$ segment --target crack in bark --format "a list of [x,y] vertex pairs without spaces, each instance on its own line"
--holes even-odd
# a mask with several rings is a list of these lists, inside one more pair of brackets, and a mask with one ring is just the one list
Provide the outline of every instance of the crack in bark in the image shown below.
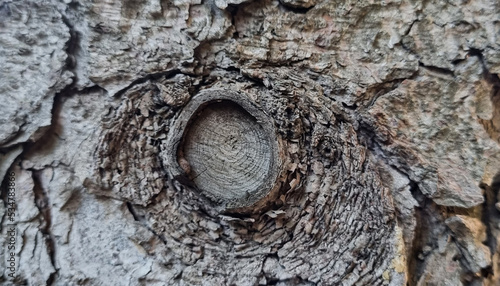
[[[52,285],[54,282],[59,270],[56,266],[55,256],[56,250],[56,245],[55,238],[51,231],[52,224],[51,207],[49,197],[42,185],[40,180],[38,171],[33,170],[32,177],[34,184],[34,188],[33,188],[35,199],[35,203],[41,215],[40,224],[41,222],[40,228],[39,228],[44,237],[45,243],[52,265],[56,272],[51,273],[47,281],[47,285]],[[34,251],[36,248],[34,246]]]
[[428,243],[437,240],[437,237],[427,236],[430,234],[429,229],[429,216],[432,216],[431,211],[427,209],[427,206],[431,206],[436,207],[431,199],[427,198],[419,189],[417,183],[410,179],[410,191],[413,197],[418,201],[420,206],[416,207],[415,210],[416,223],[412,247],[408,261],[408,273],[409,275],[408,280],[411,285],[416,285],[425,270],[426,259],[419,259],[419,254],[421,253],[424,246]]
[[167,240],[165,240],[165,238],[152,229],[145,221],[145,217],[144,216],[140,216],[136,211],[134,207],[130,202],[126,202],[126,205],[127,209],[133,217],[135,221],[139,222],[139,223],[149,231],[156,237],[165,245],[167,245]]
[[306,7],[295,6],[286,3],[281,0],[278,2],[282,8],[286,11],[295,13],[296,14],[305,14],[315,7],[315,5],[305,8]]
[[81,41],[79,33],[75,30],[74,26],[68,18],[67,16],[62,13],[60,13],[62,17],[63,23],[69,28],[70,37],[66,45],[66,52],[67,56],[65,69],[73,72],[74,76],[73,85],[76,81],[76,77],[78,75],[74,72],[78,63],[77,64],[76,56],[81,46]]
[[419,67],[421,67],[429,70],[434,72],[446,75],[450,75],[453,77],[455,77],[455,75],[453,71],[448,69],[435,66],[427,65],[423,64],[420,60],[419,62]]
[[129,90],[135,86],[146,82],[151,80],[155,80],[160,78],[162,77],[171,78],[175,76],[175,75],[182,74],[189,75],[182,72],[178,69],[167,69],[166,71],[157,73],[152,73],[142,77],[136,79],[131,82],[130,83],[127,87],[123,88],[114,94],[113,97],[119,98],[120,97]]
[[[495,228],[495,224],[499,224],[497,223],[500,222],[500,216],[496,207],[496,205],[498,202],[497,198],[498,192],[500,188],[500,174],[493,179],[493,184],[490,186],[482,183],[481,187],[484,191],[484,202],[482,207],[481,222],[485,225],[486,229],[486,241],[483,243],[488,246],[490,250],[490,256],[493,262],[494,255],[497,255],[497,238],[493,232]],[[491,265],[490,267],[483,270],[481,274],[485,278],[491,277],[495,274]]]

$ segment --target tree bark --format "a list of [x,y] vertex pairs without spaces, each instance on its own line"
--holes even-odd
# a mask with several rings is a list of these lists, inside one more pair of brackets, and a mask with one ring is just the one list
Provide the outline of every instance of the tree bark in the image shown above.
[[0,91],[3,101],[0,114],[0,177],[2,181],[0,281],[7,285],[500,285],[500,4],[494,0],[448,1],[322,1],[316,0],[90,1],[0,1]]

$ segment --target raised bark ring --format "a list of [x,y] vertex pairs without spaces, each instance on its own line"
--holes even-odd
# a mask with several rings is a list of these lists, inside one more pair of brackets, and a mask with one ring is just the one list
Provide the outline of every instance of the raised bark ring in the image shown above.
[[222,90],[204,90],[192,98],[182,111],[169,132],[169,137],[166,148],[167,156],[167,163],[174,178],[181,177],[194,187],[224,210],[250,207],[270,193],[276,183],[281,165],[279,144],[273,124],[265,113],[252,103],[248,97],[234,91]]

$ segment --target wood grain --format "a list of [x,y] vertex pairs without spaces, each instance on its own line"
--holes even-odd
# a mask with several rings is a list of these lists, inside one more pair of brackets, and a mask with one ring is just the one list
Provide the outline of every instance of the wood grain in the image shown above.
[[[240,212],[259,209],[255,204],[267,196],[275,193],[277,179],[281,171],[280,167],[283,159],[276,131],[268,116],[251,102],[247,94],[226,90],[210,89],[199,92],[183,109],[169,133],[169,138],[164,146],[165,151],[163,157],[166,165],[170,166],[169,170],[173,178],[182,177],[190,181],[189,186],[194,185],[202,195],[215,203],[215,207],[220,211],[233,210]],[[182,184],[186,186],[186,180],[177,180]]]
[[183,145],[183,153],[191,168],[191,176],[195,184],[213,198],[222,198],[226,200],[233,200],[248,196],[261,188],[263,183],[267,181],[272,167],[272,149],[270,139],[256,119],[238,105],[229,101],[225,101],[218,103],[213,103],[204,108],[197,116],[188,128]]

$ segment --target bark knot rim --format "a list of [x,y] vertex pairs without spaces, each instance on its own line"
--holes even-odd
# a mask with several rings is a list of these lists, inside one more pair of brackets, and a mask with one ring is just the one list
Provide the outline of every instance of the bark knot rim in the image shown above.
[[[182,110],[169,131],[169,135],[164,150],[166,156],[161,156],[166,159],[170,175],[186,187],[193,189],[214,203],[214,207],[220,211],[226,211],[247,212],[256,210],[265,204],[265,197],[275,192],[278,179],[281,172],[282,158],[281,144],[274,126],[269,116],[250,100],[249,96],[241,92],[236,92],[232,90],[216,89],[206,89],[195,95]],[[252,186],[238,190],[238,186],[223,188],[219,190],[207,188],[196,183],[199,173],[194,172],[196,168],[189,160],[193,158],[186,152],[185,147],[190,144],[186,137],[193,137],[191,132],[193,123],[197,122],[199,116],[210,109],[226,112],[240,113],[255,124],[255,128],[259,129],[259,142],[266,145],[269,150],[259,150],[265,152],[264,157],[258,157],[265,160],[264,166],[256,169],[261,176],[255,179]],[[234,124],[246,125],[253,124],[248,122]],[[233,195],[225,195],[226,191]]]

